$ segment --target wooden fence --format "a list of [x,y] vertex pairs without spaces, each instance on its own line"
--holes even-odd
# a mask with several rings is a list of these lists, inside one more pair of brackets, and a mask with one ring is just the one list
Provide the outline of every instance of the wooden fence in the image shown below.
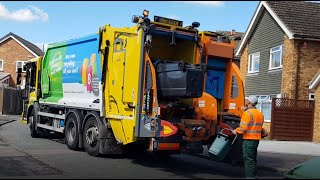
[[22,101],[23,90],[7,87],[0,86],[0,114],[15,114],[17,115],[22,113],[23,107],[23,99]]
[[275,140],[302,141],[312,141],[313,132],[314,112],[314,108],[315,104],[314,101],[308,100],[301,100],[282,98],[273,98],[272,101],[271,124],[271,129],[270,138]]

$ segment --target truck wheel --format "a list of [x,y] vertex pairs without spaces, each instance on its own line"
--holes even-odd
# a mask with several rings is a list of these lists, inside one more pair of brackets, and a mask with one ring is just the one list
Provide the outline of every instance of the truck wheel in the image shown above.
[[33,108],[31,115],[30,117],[29,115],[29,121],[30,133],[31,137],[35,138],[39,137],[39,135],[35,127],[36,125],[35,121],[37,120],[36,116],[34,112],[34,110]]
[[77,150],[78,148],[79,137],[78,128],[78,124],[75,116],[72,112],[72,114],[68,116],[66,125],[65,130],[65,142],[68,148],[72,150]]
[[85,150],[90,156],[96,156],[100,155],[99,150],[99,146],[100,142],[99,137],[99,127],[97,122],[95,118],[93,117],[91,117],[86,121],[83,133],[83,142]]

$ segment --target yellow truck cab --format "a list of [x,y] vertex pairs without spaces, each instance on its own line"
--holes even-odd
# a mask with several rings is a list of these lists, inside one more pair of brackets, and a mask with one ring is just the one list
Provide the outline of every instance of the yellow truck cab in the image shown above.
[[[39,96],[38,94],[39,92],[37,91],[39,86],[39,78],[37,78],[40,74],[39,69],[36,67],[41,67],[42,57],[43,56],[38,56],[40,57],[33,58],[28,61],[25,66],[27,66],[25,68],[27,69],[26,74],[26,81],[24,93],[23,102],[23,109],[28,110],[32,110],[33,103],[38,100]],[[23,111],[22,114],[22,123],[26,124],[28,123],[27,119],[27,115],[33,113],[31,112],[27,112]]]

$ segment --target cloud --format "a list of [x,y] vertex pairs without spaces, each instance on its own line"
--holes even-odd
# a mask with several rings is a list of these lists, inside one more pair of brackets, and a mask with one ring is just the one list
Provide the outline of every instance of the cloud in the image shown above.
[[174,15],[170,15],[166,16],[167,18],[179,20],[181,18],[179,16],[172,14]]
[[224,1],[185,1],[184,3],[192,4],[197,5],[210,6],[215,7],[220,6],[224,6]]
[[34,6],[29,6],[26,8],[21,9],[13,11],[8,10],[4,5],[0,3],[0,19],[5,19],[19,21],[26,22],[30,22],[39,20],[45,22],[47,22],[49,17],[48,18],[48,14],[42,10]]

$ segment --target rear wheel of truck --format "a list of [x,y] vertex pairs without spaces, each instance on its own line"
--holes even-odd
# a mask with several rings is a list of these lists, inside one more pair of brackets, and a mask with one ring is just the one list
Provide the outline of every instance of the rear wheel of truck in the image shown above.
[[100,142],[99,137],[99,127],[97,121],[94,117],[90,117],[86,122],[84,127],[83,136],[83,142],[85,150],[90,156],[98,156],[100,155],[99,150],[99,146]]
[[34,110],[34,108],[31,113],[31,116],[29,116],[29,121],[30,133],[31,137],[35,138],[39,137],[39,134],[36,129],[36,125],[35,121],[37,120]]
[[72,112],[67,118],[67,120],[65,130],[65,142],[68,148],[72,150],[77,150],[78,148],[79,137],[78,128],[78,124],[76,118],[76,117]]

